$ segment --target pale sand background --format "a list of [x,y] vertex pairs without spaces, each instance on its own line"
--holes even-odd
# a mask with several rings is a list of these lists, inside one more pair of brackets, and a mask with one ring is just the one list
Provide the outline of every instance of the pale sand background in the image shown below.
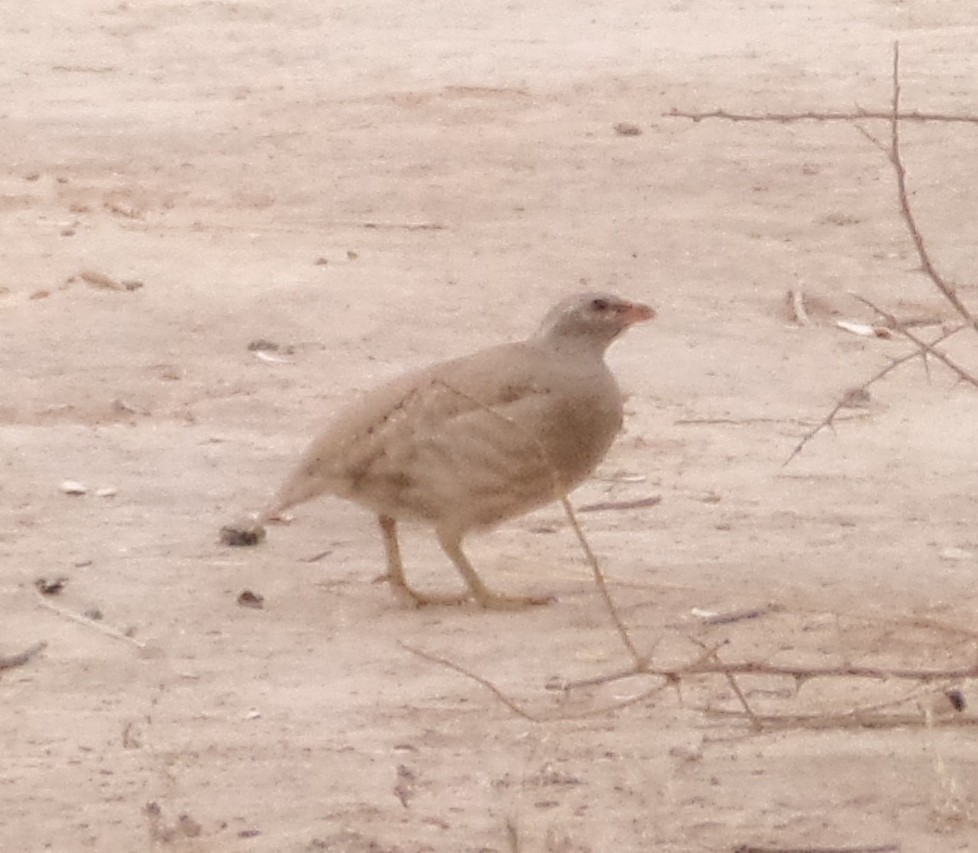
[[[609,358],[631,395],[626,432],[576,503],[663,495],[660,507],[582,515],[638,641],[663,663],[693,660],[701,642],[731,641],[725,659],[936,666],[967,662],[969,639],[909,626],[919,616],[970,629],[976,620],[975,560],[941,557],[976,550],[976,393],[914,365],[877,387],[866,415],[818,437],[788,469],[778,467],[807,427],[904,345],[787,324],[781,308],[786,289],[801,286],[849,319],[869,317],[846,293],[853,289],[906,315],[952,315],[916,268],[885,155],[848,123],[696,124],[663,116],[671,109],[768,112],[888,107],[891,41],[902,40],[905,108],[975,112],[978,30],[973,2],[579,2],[497,3],[39,2],[0,21],[0,259],[2,467],[0,654],[47,639],[46,653],[0,679],[0,849],[14,851],[512,851],[509,824],[524,851],[730,851],[740,844],[790,848],[898,844],[902,853],[976,849],[977,750],[971,730],[787,731],[759,736],[702,710],[738,708],[721,678],[699,680],[609,716],[536,725],[515,716],[474,682],[404,651],[399,639],[452,658],[541,712],[557,710],[547,679],[590,677],[627,663],[558,508],[550,508],[471,543],[477,565],[496,588],[557,593],[556,606],[514,615],[456,609],[401,612],[371,579],[382,570],[381,546],[369,514],[335,501],[305,507],[258,551],[232,551],[216,543],[219,524],[265,498],[325,417],[356,391],[408,367],[528,333],[554,299],[585,284],[655,303],[661,319],[617,344]],[[921,225],[944,272],[978,305],[978,139],[974,125],[907,126],[904,150]],[[835,710],[900,696],[906,685],[806,684],[743,680],[753,702],[765,713]],[[39,607],[32,583],[39,575],[70,578],[57,603],[78,613],[93,607],[161,652],[156,658]],[[432,589],[458,583],[432,539],[420,532],[405,543],[411,576]],[[705,628],[690,609],[731,610],[770,602],[787,610],[754,622]],[[84,269],[145,283],[130,293],[65,282]],[[246,349],[258,337],[295,347],[286,364],[265,364]],[[578,696],[573,707],[610,702],[642,688],[622,683]],[[57,487],[68,477],[118,495],[67,497]],[[263,612],[236,606],[245,587],[265,595]],[[641,126],[642,136],[615,135],[622,120]]]

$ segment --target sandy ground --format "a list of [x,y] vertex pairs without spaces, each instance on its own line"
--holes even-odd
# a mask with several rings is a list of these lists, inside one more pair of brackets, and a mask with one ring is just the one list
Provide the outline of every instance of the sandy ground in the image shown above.
[[[548,508],[471,542],[472,557],[495,588],[556,594],[557,604],[523,613],[487,613],[471,607],[400,611],[380,584],[382,548],[370,514],[334,500],[307,506],[255,551],[220,546],[218,526],[266,498],[322,421],[354,393],[406,368],[528,333],[554,299],[588,285],[654,303],[661,317],[614,346],[609,358],[630,396],[625,433],[575,504],[662,497],[659,506],[581,514],[636,643],[661,667],[686,665],[717,645],[724,660],[807,666],[955,667],[974,659],[977,394],[938,369],[902,368],[784,469],[786,455],[843,393],[907,350],[900,341],[857,338],[830,321],[871,317],[847,292],[856,291],[908,317],[953,317],[924,276],[900,218],[887,156],[851,123],[696,123],[666,116],[671,109],[767,112],[888,108],[891,42],[902,40],[905,108],[965,113],[974,108],[978,63],[973,4],[956,0],[561,2],[466,3],[124,2],[39,0],[28,14],[3,16],[0,64],[0,315],[1,319],[0,655],[46,641],[45,652],[0,677],[0,848],[6,851],[338,851],[342,853],[684,851],[867,849],[921,853],[978,849],[978,746],[965,725],[922,727],[913,683],[739,678],[756,713],[830,715],[876,704],[909,720],[905,727],[786,726],[753,733],[722,676],[691,677],[616,711],[600,710],[660,684],[636,678],[563,693],[554,686],[616,671],[629,664],[559,507]],[[978,165],[974,124],[908,125],[903,142],[916,210],[940,269],[976,304]],[[423,529],[406,537],[410,576],[427,589],[456,589],[457,577]],[[473,679],[408,650],[402,642],[484,677],[543,723],[522,718]],[[822,311],[810,328],[788,323],[783,296],[800,286]],[[759,619],[710,625],[703,615],[771,606]],[[123,639],[67,617],[95,610]],[[41,601],[34,580],[64,577],[64,590]],[[284,347],[268,362],[247,348],[260,338]],[[245,588],[265,596],[262,610],[238,606]],[[974,366],[977,347],[963,338],[953,350]],[[863,130],[885,141],[886,123],[864,121]],[[84,483],[87,495],[64,495],[63,480]],[[92,272],[131,286],[106,289]]]

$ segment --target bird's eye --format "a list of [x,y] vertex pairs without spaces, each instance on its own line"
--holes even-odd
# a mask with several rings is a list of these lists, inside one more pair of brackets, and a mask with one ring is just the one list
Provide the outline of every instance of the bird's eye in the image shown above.
[[609,303],[606,299],[602,298],[595,298],[591,303],[591,307],[595,310],[601,312],[606,311],[610,307]]

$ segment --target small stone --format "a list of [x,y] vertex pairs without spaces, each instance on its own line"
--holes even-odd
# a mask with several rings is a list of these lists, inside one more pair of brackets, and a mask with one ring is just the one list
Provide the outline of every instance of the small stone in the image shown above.
[[255,352],[261,351],[268,352],[273,352],[281,349],[280,345],[272,341],[265,339],[257,339],[249,343],[247,347],[248,351]]
[[643,133],[642,129],[636,124],[629,122],[620,122],[614,125],[615,132],[620,136],[638,136]]
[[59,594],[63,589],[69,578],[62,576],[51,578],[39,577],[34,581],[35,586],[42,595],[51,596]]
[[263,609],[264,599],[262,595],[246,589],[241,592],[236,599],[239,606],[255,609]]
[[247,547],[256,545],[264,540],[266,533],[264,527],[259,524],[252,525],[224,525],[220,531],[220,538],[222,543],[233,547]]
[[82,495],[86,494],[88,490],[86,486],[78,481],[66,480],[61,483],[59,487],[62,492],[69,495]]

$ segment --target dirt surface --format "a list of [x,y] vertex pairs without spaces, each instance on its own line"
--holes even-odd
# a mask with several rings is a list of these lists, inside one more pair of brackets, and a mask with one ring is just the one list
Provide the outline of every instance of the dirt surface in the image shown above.
[[[612,673],[630,664],[559,507],[550,507],[471,542],[471,557],[495,589],[557,595],[557,604],[523,613],[485,613],[473,607],[399,610],[374,578],[382,569],[381,541],[370,514],[334,500],[307,506],[250,551],[219,545],[219,526],[263,501],[325,418],[358,390],[415,365],[529,333],[554,299],[587,285],[655,304],[660,319],[616,344],[609,359],[630,395],[625,432],[575,504],[662,497],[659,505],[580,514],[635,642],[661,667],[688,665],[716,646],[723,660],[806,666],[956,667],[973,661],[978,535],[975,530],[977,394],[939,369],[901,368],[783,469],[783,460],[844,392],[908,350],[904,343],[841,332],[832,321],[873,319],[847,292],[856,291],[907,318],[953,318],[919,267],[898,208],[887,155],[851,122],[739,123],[668,118],[669,110],[774,112],[888,109],[892,40],[902,40],[904,107],[950,113],[974,110],[978,60],[973,3],[896,1],[523,3],[39,2],[25,16],[3,16],[0,88],[0,318],[2,481],[0,485],[0,656],[46,641],[44,653],[0,674],[0,849],[12,851],[338,851],[342,853],[684,851],[871,849],[919,853],[978,849],[978,753],[972,727],[922,724],[913,682],[830,679],[738,678],[756,714],[836,714],[868,705],[908,718],[905,726],[785,725],[754,733],[723,676],[692,677],[613,712],[600,710],[662,683],[635,678],[562,693],[560,683]],[[975,124],[907,124],[903,142],[916,213],[940,268],[976,306],[978,167]],[[423,529],[406,539],[409,576],[426,589],[455,590],[459,579]],[[402,642],[481,676],[542,722],[522,718],[477,681],[402,646]],[[816,324],[799,328],[783,310],[789,287],[808,293]],[[774,606],[756,618],[714,625],[706,616]],[[41,599],[34,580],[64,577],[63,590]],[[953,351],[978,365],[975,343],[961,336]],[[864,120],[861,128],[885,145],[887,123]]]

